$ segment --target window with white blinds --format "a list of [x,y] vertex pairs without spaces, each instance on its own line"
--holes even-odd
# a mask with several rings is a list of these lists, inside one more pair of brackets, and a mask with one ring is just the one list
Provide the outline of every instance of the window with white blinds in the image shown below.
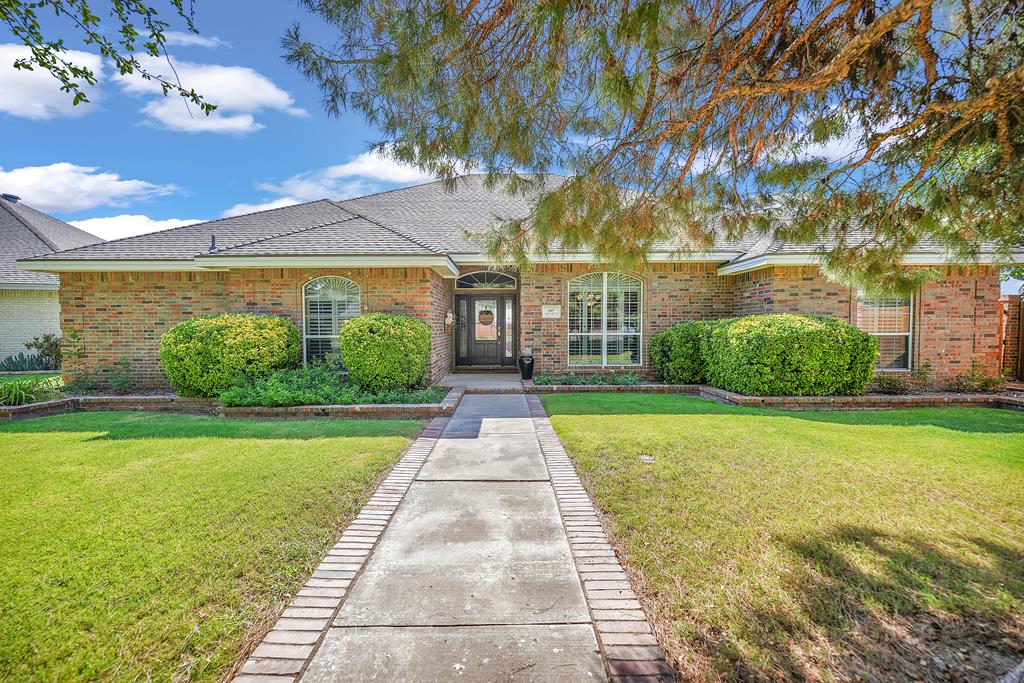
[[337,277],[323,277],[311,281],[305,285],[303,292],[304,304],[304,350],[306,362],[332,355],[338,355],[338,332],[345,322],[360,314],[360,293],[358,285],[348,279]]
[[628,366],[641,364],[641,295],[642,283],[637,279],[621,273],[592,273],[569,281],[568,302],[568,365]]
[[880,356],[876,367],[881,370],[911,370],[912,330],[912,299],[907,296],[875,299],[859,299],[857,303],[857,325],[863,330],[875,336],[879,344]]

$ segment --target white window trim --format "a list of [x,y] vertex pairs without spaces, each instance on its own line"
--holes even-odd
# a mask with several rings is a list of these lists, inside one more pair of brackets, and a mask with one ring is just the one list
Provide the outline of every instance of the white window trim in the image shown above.
[[[463,273],[456,278],[456,282],[455,289],[461,292],[480,292],[499,291],[512,292],[517,291],[519,287],[519,280],[513,275],[500,271],[482,269]],[[465,277],[472,275],[480,274],[482,273],[495,273],[510,278],[514,284],[510,287],[458,287],[458,281]]]
[[[903,368],[880,368],[876,366],[875,372],[880,373],[896,373],[913,371],[914,367],[914,350],[915,328],[914,324],[916,305],[916,297],[914,293],[908,296],[910,305],[909,316],[908,332],[904,333],[874,333],[863,329],[860,325],[860,320],[857,321],[858,327],[869,334],[874,337],[908,337],[907,346],[908,350],[907,357],[907,367]],[[866,298],[858,295],[858,301],[870,300],[870,298]]]
[[[565,293],[566,328],[567,333],[566,342],[566,368],[619,368],[642,367],[644,347],[643,342],[643,319],[644,281],[627,273],[621,273],[613,271],[605,271],[600,273],[588,273],[582,274],[567,281]],[[639,362],[622,364],[608,364],[607,359],[607,338],[609,334],[607,330],[608,274],[620,274],[631,278],[639,284],[638,319],[638,326],[639,330],[636,334],[630,333],[612,333],[612,336],[636,336],[638,340]],[[569,299],[572,282],[593,274],[600,274],[602,278],[602,330],[598,332],[571,332],[570,303]],[[592,363],[571,363],[569,340],[574,336],[581,337],[585,336],[598,337],[604,340],[601,346],[602,360],[600,364]]]
[[332,338],[331,335],[311,335],[307,334],[307,297],[306,288],[312,283],[318,280],[330,278],[336,278],[352,282],[356,287],[358,294],[358,299],[357,303],[360,314],[362,311],[362,287],[355,281],[345,277],[336,275],[325,275],[312,278],[303,283],[301,287],[302,333],[301,338],[303,366],[305,367],[308,362],[308,346],[306,342],[307,338],[319,339],[328,338]]

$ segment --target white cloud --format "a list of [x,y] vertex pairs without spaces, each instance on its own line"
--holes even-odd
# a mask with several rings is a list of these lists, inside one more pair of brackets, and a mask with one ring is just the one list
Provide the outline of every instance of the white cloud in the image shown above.
[[[77,117],[91,112],[95,108],[89,103],[83,103],[76,106],[72,104],[73,96],[60,90],[60,83],[47,71],[38,66],[32,71],[15,69],[13,64],[16,60],[30,57],[30,50],[25,46],[13,44],[0,44],[0,112],[28,119],[46,120],[59,116]],[[101,80],[103,75],[103,66],[100,56],[90,53],[71,50],[62,54],[64,59],[76,65],[88,68]],[[80,78],[78,84],[86,90],[92,102],[99,98],[99,87],[89,86]]]
[[218,106],[212,115],[207,116],[199,108],[173,93],[164,97],[159,83],[154,80],[146,80],[136,75],[116,75],[115,78],[125,93],[152,98],[141,110],[150,121],[172,130],[191,132],[211,132],[243,135],[265,127],[255,119],[255,115],[266,110],[277,110],[293,116],[308,116],[306,112],[295,105],[292,96],[263,75],[248,67],[203,64],[173,60],[173,71],[166,60],[146,55],[138,55],[138,59],[147,72],[173,83],[179,81],[185,89],[193,89],[209,102]]
[[263,182],[256,185],[258,189],[298,202],[326,198],[343,199],[364,195],[384,189],[384,185],[405,185],[432,181],[434,177],[412,166],[400,163],[377,152],[364,152],[344,163],[294,175],[278,183]]
[[230,47],[230,43],[214,36],[205,36],[189,32],[173,31],[169,31],[165,33],[165,43],[169,46],[176,46],[214,48],[225,46]]
[[301,203],[301,200],[291,197],[284,197],[263,203],[250,204],[242,203],[237,204],[222,212],[221,217],[228,217],[283,207]]
[[161,185],[138,179],[122,179],[118,173],[100,171],[97,167],[76,165],[65,161],[44,166],[29,166],[7,170],[0,167],[0,191],[18,195],[29,205],[42,211],[65,212],[84,210],[102,206],[124,206],[134,202],[177,192],[179,188],[170,184]]
[[145,215],[133,214],[123,214],[114,216],[70,221],[72,225],[104,239],[109,240],[164,230],[200,222],[203,219],[153,219]]

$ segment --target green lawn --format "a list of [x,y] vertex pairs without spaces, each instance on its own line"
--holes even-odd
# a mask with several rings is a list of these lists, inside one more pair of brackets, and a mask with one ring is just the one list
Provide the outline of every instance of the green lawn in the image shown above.
[[361,507],[375,481],[393,464],[421,426],[419,421],[372,420],[236,421],[187,416],[94,412],[48,417],[0,426],[0,680],[215,680],[222,677],[318,562],[337,531]]
[[47,379],[52,386],[57,387],[62,384],[60,372],[44,371],[36,372],[17,374],[0,374],[0,384],[7,382],[28,379]]
[[[543,395],[542,401],[593,497],[605,513],[673,661],[690,680],[992,680],[1018,664],[1024,653],[1024,414],[992,409],[931,409],[846,413],[777,413],[725,406],[691,397],[635,394]],[[654,464],[642,463],[640,455],[654,455]]]

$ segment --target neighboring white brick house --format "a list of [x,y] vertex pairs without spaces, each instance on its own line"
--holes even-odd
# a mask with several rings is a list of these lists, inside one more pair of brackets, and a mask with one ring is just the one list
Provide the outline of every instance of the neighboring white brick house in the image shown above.
[[24,344],[35,337],[48,333],[60,334],[60,313],[57,293],[58,278],[53,275],[19,270],[15,264],[15,259],[98,243],[101,239],[21,203],[16,196],[0,194],[0,359],[26,351]]
[[45,333],[60,334],[59,307],[57,291],[13,289],[0,289],[0,359],[23,352],[28,353],[25,347],[26,342]]

